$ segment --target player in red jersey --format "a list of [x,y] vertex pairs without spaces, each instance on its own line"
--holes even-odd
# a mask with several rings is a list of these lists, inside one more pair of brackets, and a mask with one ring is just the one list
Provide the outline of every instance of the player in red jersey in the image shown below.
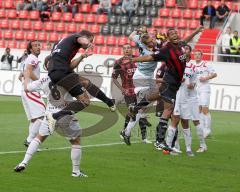
[[[129,59],[129,57],[133,57],[133,52],[132,48],[130,44],[127,44],[123,46],[123,54],[124,56],[114,62],[114,69],[112,74],[112,78],[114,83],[121,91],[124,96],[124,99],[128,107],[131,104],[136,104],[137,100],[136,95],[134,91],[133,76],[137,66],[135,62],[124,64],[124,61]],[[140,118],[139,122],[140,130],[141,128],[142,141],[145,143],[149,143],[151,142],[146,139],[146,126],[151,126],[151,125],[147,120],[146,118]],[[125,120],[124,129],[125,129],[129,122],[131,117],[128,113],[125,118]],[[120,75],[121,81],[121,85],[117,79]],[[122,137],[123,131],[121,131],[120,133],[121,139],[125,137]]]

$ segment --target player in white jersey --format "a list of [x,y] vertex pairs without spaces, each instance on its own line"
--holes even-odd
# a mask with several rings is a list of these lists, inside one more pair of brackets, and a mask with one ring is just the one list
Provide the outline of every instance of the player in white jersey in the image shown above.
[[198,93],[200,110],[202,125],[203,125],[204,135],[205,139],[210,133],[211,135],[211,116],[209,112],[210,96],[211,90],[209,81],[217,76],[217,74],[211,65],[206,61],[201,60],[203,55],[201,50],[196,50],[194,54],[194,57],[196,61],[195,67],[196,65],[196,70],[198,81],[197,85],[197,89]]
[[[65,137],[69,140],[72,145],[71,153],[72,167],[72,177],[88,177],[80,171],[81,148],[80,144],[80,140],[81,130],[78,121],[74,115],[66,115],[57,121],[55,126],[56,132]],[[30,92],[42,90],[47,96],[48,104],[47,102],[46,114],[53,113],[57,112],[63,109],[67,104],[67,103],[72,101],[73,99],[72,97],[63,87],[54,85],[51,81],[49,77],[44,78],[40,79],[29,84],[28,84],[26,89]],[[41,143],[45,141],[48,136],[52,134],[54,130],[50,129],[48,122],[45,116],[40,126],[38,135],[33,139],[28,148],[25,155],[24,160],[13,169],[17,172],[20,172],[24,170],[31,159],[33,155],[38,149]]]
[[[134,91],[137,97],[138,101],[142,100],[145,95],[149,92],[150,92],[156,88],[156,84],[154,78],[154,72],[158,63],[155,61],[150,61],[152,62],[147,62],[143,63],[139,62],[137,64],[137,68],[133,76],[133,82],[135,87]],[[129,39],[135,42],[137,47],[139,48],[139,51],[141,56],[146,55],[150,55],[154,53],[154,49],[155,45],[154,41],[149,34],[142,34],[141,36],[137,34],[137,31],[135,31],[130,34]],[[144,108],[140,109],[133,120],[129,122],[123,134],[123,131],[122,134],[123,138],[124,136],[124,140],[127,145],[130,145],[130,138],[131,130],[136,124],[139,120],[141,118],[143,118],[147,115],[143,113],[147,109],[143,107]],[[147,140],[146,139],[145,143],[151,143],[151,141]]]
[[35,138],[38,132],[38,129],[41,123],[41,119],[43,118],[45,111],[45,105],[43,100],[38,92],[26,92],[25,89],[26,86],[34,81],[39,79],[40,77],[40,68],[39,63],[38,56],[40,53],[40,43],[37,41],[29,41],[27,50],[29,55],[28,56],[24,62],[23,68],[20,76],[23,84],[23,87],[21,93],[22,102],[27,116],[28,121],[30,122],[29,127],[29,134],[24,144],[27,147],[31,141]]
[[[177,130],[177,127],[181,119],[181,122],[185,141],[187,156],[194,156],[191,147],[192,138],[191,135],[191,131],[189,127],[189,120],[193,120],[194,125],[196,126],[197,132],[200,142],[200,148],[196,152],[203,152],[207,150],[207,147],[203,135],[203,129],[199,121],[200,119],[196,87],[197,79],[195,67],[194,63],[190,59],[191,47],[186,44],[185,50],[188,55],[188,61],[184,72],[183,81],[177,93],[175,106],[173,112],[171,125],[168,128],[168,132],[166,140],[168,146],[171,146],[175,135]],[[181,153],[178,148],[173,148],[175,152]]]

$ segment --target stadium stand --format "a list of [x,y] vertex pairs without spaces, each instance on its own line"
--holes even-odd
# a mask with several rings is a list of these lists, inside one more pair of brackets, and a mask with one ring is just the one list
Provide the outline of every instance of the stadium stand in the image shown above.
[[[166,0],[164,6],[162,6],[162,0],[157,0],[153,1],[149,0],[145,0],[141,2],[135,15],[128,22],[128,17],[121,15],[121,8],[115,5],[112,15],[109,18],[106,14],[96,15],[98,5],[81,4],[79,11],[73,18],[71,13],[53,12],[49,21],[44,23],[40,20],[40,12],[35,10],[31,11],[22,10],[17,13],[16,8],[17,3],[22,1],[16,1],[10,0],[6,1],[0,0],[0,26],[2,30],[2,34],[0,36],[0,47],[6,47],[6,45],[10,45],[13,47],[22,48],[26,45],[25,41],[36,38],[42,42],[46,41],[45,43],[52,43],[70,33],[74,33],[83,29],[87,29],[93,32],[96,36],[95,42],[98,47],[95,52],[103,54],[104,53],[121,54],[120,48],[129,40],[124,36],[128,36],[132,30],[140,25],[144,25],[150,28],[155,28],[164,33],[168,28],[177,27],[182,38],[190,34],[192,30],[199,26],[199,19],[202,13],[202,9],[208,2],[204,0],[184,0],[185,4],[180,4],[175,0]],[[199,38],[195,46],[195,49],[202,49],[204,52],[209,54],[213,52],[211,45],[215,44],[220,31],[219,29],[213,29],[211,30],[205,30]],[[237,9],[235,2],[227,1],[226,3],[230,9],[236,11]],[[215,0],[214,5],[216,8],[220,2]],[[206,55],[204,59],[211,59],[210,55]],[[112,0],[113,5],[117,2]]]

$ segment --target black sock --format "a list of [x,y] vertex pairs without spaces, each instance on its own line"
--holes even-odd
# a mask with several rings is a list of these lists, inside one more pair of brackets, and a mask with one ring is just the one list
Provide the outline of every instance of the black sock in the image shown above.
[[144,97],[141,101],[136,104],[138,105],[136,105],[134,110],[137,111],[143,107],[148,105],[151,103]]
[[97,86],[90,82],[87,88],[86,89],[89,93],[91,96],[95,97],[100,100],[107,104],[110,107],[114,105],[114,104],[113,100],[107,97],[104,92],[101,91],[100,88],[97,87]]
[[168,123],[168,119],[162,118],[161,117],[158,125],[156,128],[156,140],[161,143],[164,142],[165,138],[166,130],[167,132]]
[[146,129],[145,118],[140,118],[139,122],[139,126],[141,131],[142,140],[146,139],[146,131],[147,133]]
[[124,130],[126,128],[130,120],[130,116],[127,114],[125,117]]
[[172,142],[171,148],[172,146],[172,148],[175,147],[175,143],[177,139],[178,135],[178,130],[177,128]]
[[73,101],[69,103],[65,108],[58,112],[53,114],[53,118],[56,119],[56,120],[65,115],[69,115],[70,113],[70,115],[78,112],[82,110],[89,105],[80,101]]

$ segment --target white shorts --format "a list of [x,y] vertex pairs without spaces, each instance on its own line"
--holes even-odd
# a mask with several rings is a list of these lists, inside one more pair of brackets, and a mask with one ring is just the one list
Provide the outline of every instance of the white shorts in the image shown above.
[[190,120],[191,118],[191,111],[190,107],[188,103],[175,103],[174,112],[173,110],[173,115],[180,116],[181,120],[182,119]]
[[25,113],[26,111],[27,119],[29,120],[33,119],[38,118],[45,115],[45,105],[43,100],[41,96],[38,92],[26,92],[22,90],[21,93],[22,102],[24,107]]
[[205,92],[200,91],[202,92],[198,92],[198,98],[200,107],[201,106],[208,107],[210,103],[210,90],[209,92],[203,91]]
[[192,101],[194,102],[189,102],[190,111],[191,115],[191,120],[195,121],[200,120],[200,116],[199,107],[198,101]]

